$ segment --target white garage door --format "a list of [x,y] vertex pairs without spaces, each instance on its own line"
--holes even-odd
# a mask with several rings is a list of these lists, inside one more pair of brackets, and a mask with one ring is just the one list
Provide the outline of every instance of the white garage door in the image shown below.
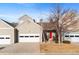
[[40,42],[40,34],[20,34],[19,37],[19,42]]
[[10,44],[10,39],[11,41],[10,36],[10,35],[0,35],[0,44]]
[[72,42],[79,42],[79,34],[76,34],[72,33],[74,34],[69,34],[65,35],[65,39],[66,39]]

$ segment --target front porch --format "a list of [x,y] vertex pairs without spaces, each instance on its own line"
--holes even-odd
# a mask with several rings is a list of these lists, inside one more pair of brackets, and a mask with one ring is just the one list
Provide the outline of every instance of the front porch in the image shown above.
[[43,30],[43,35],[42,42],[48,42],[51,43],[49,42],[54,43],[58,43],[58,38],[56,30]]

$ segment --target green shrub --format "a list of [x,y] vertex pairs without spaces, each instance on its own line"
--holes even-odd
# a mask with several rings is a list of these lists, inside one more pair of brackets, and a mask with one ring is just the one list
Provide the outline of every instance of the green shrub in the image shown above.
[[64,40],[63,43],[70,44],[71,42],[67,40]]

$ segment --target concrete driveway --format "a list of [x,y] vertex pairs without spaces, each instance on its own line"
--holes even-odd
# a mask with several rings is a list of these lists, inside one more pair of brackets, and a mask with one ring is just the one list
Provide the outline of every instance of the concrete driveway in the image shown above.
[[38,43],[15,43],[17,44],[10,45],[0,50],[0,54],[39,54],[40,52],[40,44]]

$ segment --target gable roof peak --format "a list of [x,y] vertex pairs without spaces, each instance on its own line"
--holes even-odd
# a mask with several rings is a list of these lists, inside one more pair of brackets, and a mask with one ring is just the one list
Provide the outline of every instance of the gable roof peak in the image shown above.
[[23,15],[23,16],[19,18],[19,23],[28,22],[33,22],[32,18],[27,15]]
[[33,19],[27,15],[24,15],[20,17],[19,20],[22,20]]

